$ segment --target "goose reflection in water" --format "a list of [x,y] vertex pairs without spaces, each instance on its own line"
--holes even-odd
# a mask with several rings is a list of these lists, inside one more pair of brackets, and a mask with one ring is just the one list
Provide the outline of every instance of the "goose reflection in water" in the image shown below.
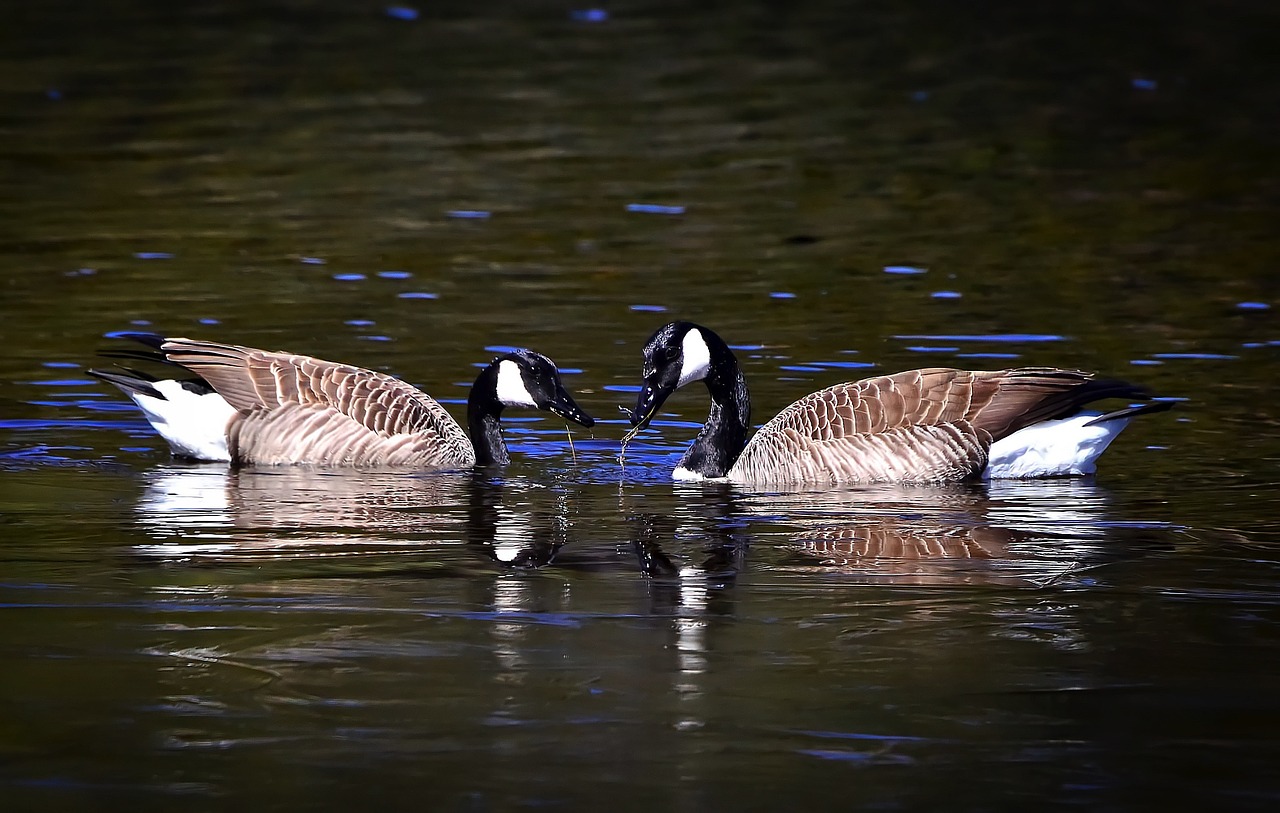
[[1133,534],[1156,528],[1168,530],[1167,524],[1114,520],[1106,490],[1081,479],[955,484],[947,486],[872,486],[841,490],[741,493],[726,484],[675,486],[682,493],[674,515],[642,513],[631,516],[633,546],[642,571],[659,583],[687,585],[697,582],[725,585],[743,569],[750,539],[754,570],[828,573],[859,582],[893,585],[969,585],[1042,586],[1145,551]]
[[877,487],[838,492],[753,495],[742,499],[742,510],[759,518],[756,527],[781,520],[789,527],[779,547],[790,555],[778,567],[836,573],[862,581],[882,584],[1042,586],[1142,552],[1142,546],[1115,539],[1120,530],[1158,527],[1150,523],[1114,521],[1105,489],[1078,479],[961,484],[944,488]]
[[735,623],[737,590],[731,588],[745,567],[749,543],[741,513],[737,508],[733,491],[723,483],[705,486],[678,486],[679,498],[672,513],[630,512],[627,506],[630,541],[642,572],[648,577],[650,616],[665,620],[663,657],[673,657],[671,690],[678,703],[677,731],[697,730],[705,726],[709,714],[704,705],[707,694],[706,675],[712,669],[708,654],[716,649],[719,630]]
[[553,490],[479,472],[406,474],[399,472],[335,472],[298,468],[229,470],[222,464],[163,466],[149,472],[137,509],[139,524],[155,541],[134,547],[137,554],[156,559],[219,563],[268,559],[307,560],[361,557],[401,563],[404,570],[460,564],[452,552],[465,548],[464,562],[474,564],[476,556],[511,567],[538,567],[549,563],[564,543],[569,523],[565,498]]

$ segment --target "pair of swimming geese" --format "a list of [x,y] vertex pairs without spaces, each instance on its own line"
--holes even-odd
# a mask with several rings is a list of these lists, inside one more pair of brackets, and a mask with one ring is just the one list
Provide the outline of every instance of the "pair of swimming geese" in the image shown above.
[[[679,388],[701,379],[712,397],[709,418],[672,474],[678,480],[726,480],[745,485],[796,484],[927,483],[977,478],[1022,478],[1091,474],[1098,457],[1133,416],[1168,409],[1172,402],[1154,400],[1139,386],[1074,370],[1034,367],[990,371],[926,368],[843,383],[809,394],[787,407],[749,438],[750,402],[746,383],[733,352],[717,334],[701,325],[680,321],[665,325],[648,340],[643,351],[643,380],[627,440],[649,425],[667,398]],[[553,361],[525,348],[502,354],[482,370],[470,390],[465,431],[438,402],[409,384],[382,373],[302,355],[150,334],[124,334],[149,348],[105,355],[175,364],[195,377],[164,380],[127,367],[88,372],[124,390],[179,457],[257,465],[304,465],[457,469],[508,463],[508,453],[499,429],[504,407],[542,409],[589,428],[594,422],[567,392]],[[1108,397],[1140,402],[1108,412],[1086,411],[1085,406]]]

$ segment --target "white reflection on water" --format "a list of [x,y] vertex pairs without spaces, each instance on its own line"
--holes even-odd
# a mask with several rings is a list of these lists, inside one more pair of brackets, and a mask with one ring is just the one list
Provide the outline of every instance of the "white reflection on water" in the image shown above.
[[499,618],[490,625],[493,638],[493,654],[502,670],[501,674],[495,676],[496,681],[514,684],[524,683],[527,665],[523,650],[527,624],[522,621],[506,622],[500,619],[503,614],[525,613],[532,610],[527,581],[515,578],[498,579],[494,587],[493,609]]
[[[161,467],[146,473],[144,491],[138,502],[137,513],[141,524],[156,536],[198,536],[201,528],[226,528],[234,523],[228,490],[230,473],[224,464],[209,464],[186,467]],[[211,536],[219,535],[210,531]]]
[[705,713],[701,708],[701,700],[704,693],[703,677],[707,670],[707,623],[706,615],[710,588],[706,572],[699,567],[683,567],[679,574],[679,604],[672,622],[677,656],[677,668],[674,673],[672,686],[680,702],[680,717],[675,724],[677,730],[696,730],[705,726]]
[[[688,699],[701,693],[698,678],[706,669],[706,613],[709,596],[708,574],[703,566],[690,563],[678,568],[678,600],[673,621],[679,665],[674,687],[681,697]],[[676,514],[675,539],[697,539],[706,532],[706,507],[698,502],[678,504]],[[696,721],[689,720],[686,725],[695,725]]]
[[534,533],[532,525],[532,514],[527,511],[498,506],[495,531],[492,545],[495,558],[499,561],[508,563],[514,561],[534,543]]

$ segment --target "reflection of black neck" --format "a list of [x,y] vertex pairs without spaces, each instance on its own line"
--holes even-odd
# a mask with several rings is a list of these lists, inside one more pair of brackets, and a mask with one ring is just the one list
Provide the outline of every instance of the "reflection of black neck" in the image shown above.
[[503,406],[497,397],[497,364],[490,364],[479,375],[472,386],[468,400],[467,416],[469,435],[476,454],[476,462],[478,466],[503,465],[509,464],[509,456],[501,435],[500,418]]
[[708,374],[704,380],[711,397],[711,408],[704,426],[678,465],[708,478],[724,477],[741,454],[746,444],[747,432],[750,422],[750,398],[746,383],[734,355],[722,339],[713,333],[703,330],[710,355],[710,366]]
[[[684,574],[663,548],[663,542],[683,535],[678,556],[693,557],[688,563],[712,583],[727,584],[733,581],[743,565],[748,542],[732,487],[722,483],[708,485],[683,495],[680,525],[686,528],[685,532],[677,534],[677,520],[670,515],[639,511],[627,513],[631,520],[633,548],[643,574],[678,587],[669,597],[674,608],[683,602],[678,586]],[[702,558],[695,557],[690,542],[699,539]]]
[[510,495],[513,490],[509,482],[504,483],[502,475],[492,472],[472,471],[468,483],[468,513],[466,527],[466,536],[469,546],[487,560],[496,561],[507,567],[534,568],[549,564],[568,539],[567,518],[558,514],[547,518],[545,524],[540,521],[543,517],[532,515],[507,517],[507,521],[523,521],[531,523],[522,529],[505,528],[509,542],[512,530],[527,538],[518,552],[500,557],[497,549],[504,519],[502,508],[503,494]]
[[495,539],[498,520],[498,508],[501,496],[501,483],[496,481],[489,474],[474,471],[469,474],[468,485],[468,517],[466,527],[468,542],[479,547],[491,547]]

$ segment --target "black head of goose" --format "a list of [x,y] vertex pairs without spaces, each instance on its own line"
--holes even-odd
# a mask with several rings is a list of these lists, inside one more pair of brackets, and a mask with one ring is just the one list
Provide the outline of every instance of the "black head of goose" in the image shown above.
[[[1096,379],[1088,372],[1053,368],[1020,368],[995,371],[970,371],[946,368],[920,369],[839,384],[806,396],[784,409],[747,441],[750,413],[749,391],[732,350],[714,331],[689,322],[673,322],[657,330],[644,346],[643,385],[631,418],[632,436],[649,424],[668,397],[681,386],[703,380],[712,398],[708,419],[672,474],[676,479],[723,479],[744,484],[843,484],[883,482],[926,483],[979,477],[1020,478],[1091,474],[1098,457],[1134,415],[1169,409],[1170,401],[1153,401],[1144,389],[1124,381]],[[1084,406],[1109,397],[1143,402],[1109,412],[1085,411]]]
[[132,333],[122,335],[146,345],[150,350],[118,351],[104,355],[177,365],[195,376],[194,380],[162,379],[123,366],[117,370],[88,370],[91,375],[117,386],[133,400],[177,455],[204,460],[266,465],[312,464],[329,466],[406,467],[421,469],[456,469],[507,463],[510,459],[500,431],[500,417],[505,406],[545,410],[589,428],[594,422],[565,390],[556,365],[547,357],[526,349],[515,349],[494,359],[477,376],[468,399],[466,432],[438,402],[413,386],[383,373],[311,357],[213,342]]

